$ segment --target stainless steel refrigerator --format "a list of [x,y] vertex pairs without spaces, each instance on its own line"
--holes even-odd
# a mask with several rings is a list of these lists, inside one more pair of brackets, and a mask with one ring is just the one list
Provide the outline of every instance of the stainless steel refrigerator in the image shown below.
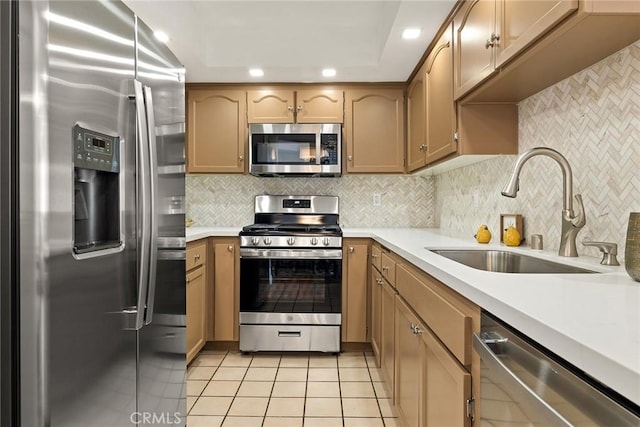
[[185,326],[184,68],[166,46],[154,38],[152,30],[119,1],[40,1],[0,2],[0,81],[0,190],[2,215],[0,221],[0,335],[2,354],[0,361],[1,425],[40,426],[79,426],[186,425]]

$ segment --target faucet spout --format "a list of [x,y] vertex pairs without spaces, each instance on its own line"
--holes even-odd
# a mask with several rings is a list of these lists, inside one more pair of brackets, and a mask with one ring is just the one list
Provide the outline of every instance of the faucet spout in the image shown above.
[[515,198],[519,189],[519,178],[523,165],[531,158],[535,156],[542,155],[549,157],[556,161],[560,166],[563,176],[563,201],[562,224],[561,238],[559,256],[577,257],[576,237],[578,233],[586,223],[586,219],[581,195],[575,195],[576,202],[579,204],[579,213],[575,216],[573,208],[573,192],[572,173],[571,168],[566,158],[559,152],[550,148],[544,147],[536,147],[521,154],[516,161],[514,169],[508,182],[501,192],[503,196]]

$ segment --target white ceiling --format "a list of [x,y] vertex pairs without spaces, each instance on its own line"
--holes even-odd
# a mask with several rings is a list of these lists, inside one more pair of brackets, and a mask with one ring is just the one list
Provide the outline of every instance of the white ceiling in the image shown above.
[[[123,0],[126,4],[152,28],[166,32],[171,39],[166,43],[187,68],[187,82],[376,82],[406,81],[446,17],[457,0],[407,0],[385,1],[336,0],[332,1],[315,0],[260,1],[176,0],[155,1],[143,0]],[[405,27],[420,27],[423,31],[419,38],[414,40],[402,40],[401,33]],[[262,68],[265,76],[258,78],[250,77],[248,70],[255,67]],[[336,77],[322,77],[321,70],[326,67],[336,68]]]

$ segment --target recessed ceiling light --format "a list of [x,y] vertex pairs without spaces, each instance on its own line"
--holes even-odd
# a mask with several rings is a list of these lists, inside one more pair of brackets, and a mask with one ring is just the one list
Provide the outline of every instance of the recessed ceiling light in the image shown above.
[[322,70],[322,75],[325,77],[334,77],[336,74],[336,70],[332,68],[326,68]]
[[418,38],[421,33],[421,29],[419,28],[407,28],[403,31],[402,35],[402,39],[414,39]]
[[155,38],[160,41],[160,42],[165,43],[169,41],[169,38],[168,34],[162,31],[155,31],[154,34]]
[[250,75],[253,77],[262,77],[264,74],[263,70],[259,68],[253,68],[249,70]]

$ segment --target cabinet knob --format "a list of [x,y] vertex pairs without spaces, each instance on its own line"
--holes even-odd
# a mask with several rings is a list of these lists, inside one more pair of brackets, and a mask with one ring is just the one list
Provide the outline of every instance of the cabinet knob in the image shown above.
[[198,253],[196,254],[195,254],[194,258],[196,261],[200,260],[201,257],[199,253]]
[[389,266],[382,266],[382,270],[384,271],[388,271],[389,270]]
[[229,252],[233,252],[234,248],[233,245],[229,245],[227,249],[228,249]]
[[383,280],[379,278],[378,279],[377,277],[376,282],[378,285],[382,285],[383,284]]
[[186,278],[186,284],[189,284],[190,280],[189,278]]
[[349,252],[350,253],[354,253],[354,247],[350,247],[348,248]]
[[497,46],[497,41],[501,40],[500,39],[500,35],[495,33],[492,33],[490,38],[488,39],[487,40],[485,44],[485,48],[488,49],[491,47]]
[[297,107],[297,111],[301,111],[303,108],[303,106],[302,105],[298,105]]
[[352,155],[348,155],[348,161],[352,161],[353,160],[353,156]]
[[241,154],[241,156],[239,156],[239,160],[242,161],[244,160],[244,158]]
[[376,254],[372,254],[371,257],[375,259],[376,258],[379,256]]
[[287,105],[287,110],[289,111],[293,111],[293,106],[289,105],[288,107]]

